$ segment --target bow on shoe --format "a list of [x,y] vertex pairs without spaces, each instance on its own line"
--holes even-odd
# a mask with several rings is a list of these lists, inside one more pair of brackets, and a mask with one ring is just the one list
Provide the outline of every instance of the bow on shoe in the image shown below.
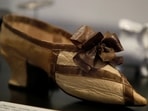
[[78,52],[73,58],[74,61],[83,71],[88,72],[92,69],[95,68],[101,68],[99,67],[105,64],[118,65],[122,63],[123,62],[123,58],[121,57],[117,57],[115,54],[115,52],[118,52],[123,50],[123,49],[117,36],[115,35],[117,34],[113,34],[109,32],[108,32],[103,35],[102,36],[101,32],[95,33],[90,27],[86,26],[83,26],[71,37],[71,41],[75,44],[78,49]]

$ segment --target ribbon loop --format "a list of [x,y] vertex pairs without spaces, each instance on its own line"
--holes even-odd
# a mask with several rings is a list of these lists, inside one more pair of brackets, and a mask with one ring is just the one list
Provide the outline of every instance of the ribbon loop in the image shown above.
[[[118,52],[123,50],[122,46],[116,34],[111,34],[113,33],[108,32],[103,35],[102,34],[101,32],[95,33],[90,27],[86,26],[82,26],[71,38],[71,41],[77,46],[79,50],[77,54],[75,55],[73,59],[74,61],[83,71],[88,72],[92,69],[95,68],[101,68],[96,66],[101,66],[103,64],[108,64],[117,65],[122,63],[123,62],[123,58],[121,57],[116,57],[115,52]],[[101,65],[97,65],[100,64],[102,64]]]

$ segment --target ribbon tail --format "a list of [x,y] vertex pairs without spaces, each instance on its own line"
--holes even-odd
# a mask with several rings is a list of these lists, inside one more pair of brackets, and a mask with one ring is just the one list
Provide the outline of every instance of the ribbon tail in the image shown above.
[[91,69],[91,65],[90,67],[81,57],[79,53],[77,54],[73,57],[73,62],[74,60],[75,64],[79,66],[81,70],[82,70],[88,73]]
[[111,62],[111,64],[116,65],[124,64],[123,63],[124,60],[123,57],[119,56],[120,57],[115,57]]
[[115,57],[115,53],[111,52],[107,52],[106,54],[106,52],[102,52],[100,55],[100,59],[101,57],[102,61],[107,62],[112,61]]
[[73,59],[74,61],[83,71],[88,72],[94,67],[96,58],[96,47],[92,48],[91,50],[84,52],[79,52],[75,55]]

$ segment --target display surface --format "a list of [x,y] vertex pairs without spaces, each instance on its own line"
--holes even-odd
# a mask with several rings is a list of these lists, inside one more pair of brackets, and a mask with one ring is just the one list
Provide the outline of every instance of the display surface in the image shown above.
[[46,109],[37,107],[33,107],[28,105],[23,105],[9,102],[2,102],[4,101],[0,102],[0,111],[20,111],[18,110],[23,111],[56,111],[54,110]]

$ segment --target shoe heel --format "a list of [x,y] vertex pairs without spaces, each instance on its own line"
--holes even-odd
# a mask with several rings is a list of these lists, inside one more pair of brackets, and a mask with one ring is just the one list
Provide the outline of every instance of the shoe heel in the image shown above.
[[10,85],[15,86],[22,87],[26,87],[27,83],[27,76],[26,72],[27,74],[26,67],[26,58],[25,58],[17,53],[17,52],[12,49],[8,47],[1,47],[1,54],[3,55],[7,62],[10,68],[11,72],[9,83]]

